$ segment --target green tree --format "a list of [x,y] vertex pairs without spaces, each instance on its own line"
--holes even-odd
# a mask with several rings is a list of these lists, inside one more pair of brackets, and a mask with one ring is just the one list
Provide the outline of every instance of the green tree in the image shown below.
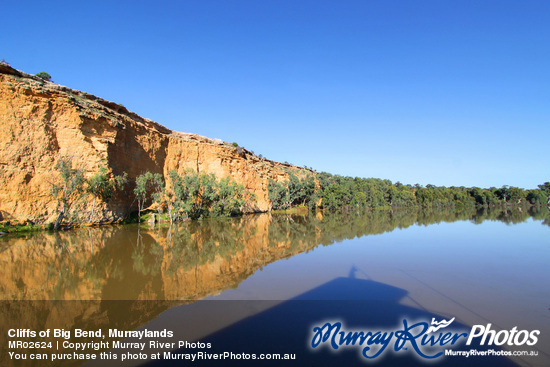
[[113,196],[116,190],[122,190],[127,181],[128,174],[125,172],[121,175],[111,177],[106,167],[101,167],[99,172],[92,175],[88,181],[88,186],[86,191],[94,197],[93,201],[92,210],[89,219],[90,223],[93,217],[97,198],[107,203]]
[[547,193],[548,194],[550,194],[550,182],[545,182],[544,184],[538,185],[538,188],[543,191]]
[[46,81],[51,81],[52,78],[50,74],[46,72],[42,71],[35,74],[35,75],[40,78]]
[[168,172],[171,183],[172,190],[167,193],[168,197],[168,212],[171,222],[178,220],[184,213],[186,217],[190,210],[191,197],[191,193],[181,176],[177,174],[176,170],[172,170]]
[[159,221],[162,213],[166,204],[165,200],[166,192],[163,176],[159,173],[155,173],[150,182],[153,192],[151,195],[153,201],[156,205],[157,212],[159,216]]
[[197,198],[195,201],[197,209],[197,213],[195,215],[196,218],[200,218],[209,217],[213,204],[217,201],[218,197],[218,182],[216,178],[213,174],[199,174],[199,180],[198,178],[199,186],[199,193]]
[[510,196],[510,202],[516,204],[520,204],[525,199],[526,195],[525,191],[523,189],[516,187],[509,187],[508,191]]
[[495,195],[506,203],[516,204],[520,204],[523,199],[524,199],[526,195],[523,189],[511,186],[506,185],[501,188],[495,191]]
[[254,197],[245,188],[228,177],[218,180],[213,174],[197,173],[189,170],[185,172],[183,176],[178,175],[176,171],[172,170],[169,174],[171,190],[166,193],[169,214],[172,221],[179,219],[183,215],[188,218],[195,219],[204,218],[214,216],[228,216],[237,215],[242,213],[242,208],[246,202],[247,198]]
[[287,209],[294,205],[306,205],[312,207],[314,207],[318,198],[317,193],[317,185],[313,176],[309,175],[300,179],[293,171],[287,170],[288,179],[282,182],[278,182],[272,179],[269,179],[268,184],[268,196],[272,203],[273,209]]
[[219,181],[217,188],[217,193],[212,205],[211,212],[213,216],[231,216],[241,214],[241,209],[245,202],[244,195],[245,191],[245,187],[233,181],[227,176]]
[[530,204],[535,205],[540,205],[545,204],[548,202],[548,198],[546,193],[544,191],[540,190],[529,190],[527,194],[526,199]]
[[538,185],[539,189],[544,192],[547,196],[547,204],[550,205],[550,182],[545,182],[544,184]]
[[505,201],[503,202],[507,202],[508,201],[510,197],[509,186],[505,185],[499,189],[495,190],[495,194],[499,199]]
[[60,178],[56,182],[52,182],[50,187],[52,196],[57,200],[57,204],[58,216],[54,225],[55,230],[59,229],[64,219],[68,217],[73,206],[79,199],[81,199],[85,191],[84,186],[86,182],[82,170],[80,169],[73,168],[72,157],[62,156],[55,166],[55,168]]
[[268,182],[268,196],[272,204],[272,208],[276,210],[283,209],[283,210],[289,208],[291,204],[287,182],[278,182],[270,178]]
[[134,193],[138,204],[138,222],[142,221],[141,220],[141,212],[144,208],[147,198],[148,192],[150,191],[151,185],[154,179],[154,175],[148,171],[136,177]]

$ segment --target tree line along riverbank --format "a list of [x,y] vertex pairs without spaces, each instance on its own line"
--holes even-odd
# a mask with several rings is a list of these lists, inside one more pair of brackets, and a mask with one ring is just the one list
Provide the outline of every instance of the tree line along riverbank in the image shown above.
[[[52,199],[57,202],[57,218],[55,222],[38,224],[4,221],[0,226],[0,231],[7,232],[43,229],[65,229],[91,223],[100,224],[109,201],[120,192],[130,192],[135,196],[124,222],[140,222],[145,214],[154,213],[155,220],[177,221],[241,215],[246,207],[252,207],[256,199],[254,194],[247,191],[244,186],[227,177],[220,179],[212,174],[200,173],[189,170],[181,175],[171,170],[166,181],[161,174],[146,172],[136,177],[135,181],[129,182],[127,174],[113,175],[104,167],[87,179],[81,170],[74,168],[71,157],[64,157],[54,166],[58,177],[50,183]],[[531,190],[510,186],[488,188],[403,184],[399,182],[393,183],[389,180],[343,176],[309,171],[297,173],[287,169],[287,179],[278,181],[269,179],[268,192],[272,210],[288,210],[294,208],[306,208],[310,210],[333,211],[348,211],[381,208],[447,208],[458,209],[474,207],[522,206],[545,206],[550,204],[550,182],[546,182]]]

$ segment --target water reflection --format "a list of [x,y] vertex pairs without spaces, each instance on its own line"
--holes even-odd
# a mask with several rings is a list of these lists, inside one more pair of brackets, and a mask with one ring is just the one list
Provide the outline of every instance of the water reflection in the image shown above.
[[[355,295],[366,294],[363,289],[346,285],[369,285],[369,298],[377,294],[373,285],[382,284],[395,295],[390,301],[399,310],[421,309],[429,312],[418,303],[436,304],[429,301],[429,288],[451,290],[454,297],[462,302],[481,299],[481,295],[493,292],[496,301],[492,303],[510,307],[515,304],[509,300],[497,298],[521,289],[526,291],[515,297],[523,309],[531,304],[540,314],[538,298],[546,297],[543,289],[531,289],[524,283],[531,278],[524,278],[510,264],[524,260],[503,258],[505,251],[493,260],[492,254],[509,246],[516,246],[520,242],[488,244],[473,258],[462,243],[455,244],[452,238],[442,237],[430,242],[423,231],[422,242],[407,241],[407,246],[396,243],[396,247],[368,246],[352,241],[341,248],[331,245],[337,242],[388,232],[413,226],[425,226],[445,222],[468,221],[477,224],[490,220],[513,224],[534,220],[550,226],[550,212],[547,208],[472,211],[416,210],[373,211],[362,213],[298,215],[270,214],[252,215],[239,218],[188,222],[173,226],[151,228],[134,226],[87,228],[66,232],[47,232],[0,239],[0,300],[0,322],[5,328],[30,328],[38,331],[53,328],[92,330],[105,327],[132,330],[179,308],[174,306],[187,304],[238,286],[246,291],[259,284],[272,286],[283,282],[284,292],[280,298],[253,298],[283,300],[308,296],[329,300],[346,300]],[[440,308],[453,315],[462,315],[466,324],[496,322],[498,312],[492,312],[491,321],[472,319],[448,298],[448,303]],[[206,312],[204,304],[208,304],[221,314],[229,313],[225,301],[203,301],[184,306]],[[271,265],[262,272],[264,280],[276,272],[281,281],[247,284],[250,280],[258,278],[258,270]],[[331,259],[330,268],[313,271],[307,267],[307,262],[317,262]],[[541,328],[542,316],[532,313],[531,322],[525,328]],[[336,275],[347,276],[344,286],[328,287]],[[414,257],[415,266],[408,265],[413,253],[419,249],[409,243],[425,246],[421,256]],[[546,268],[530,259],[527,267],[532,273]],[[212,319],[211,313],[201,318],[192,317],[202,324],[195,330],[206,331],[204,320]],[[288,267],[277,260],[291,257],[301,260]],[[418,284],[429,275],[431,283],[419,292]],[[518,313],[512,307],[501,320],[515,322],[509,315]],[[488,259],[499,265],[485,275]],[[305,257],[292,256],[310,251],[319,246],[326,246]],[[173,325],[178,315],[171,313],[167,318],[166,325]],[[449,271],[453,276],[431,277],[432,273]],[[6,340],[0,339],[0,355],[5,356]],[[473,274],[464,275],[461,266],[476,270]],[[484,239],[463,237],[476,244]],[[412,228],[402,235],[408,238],[415,232]],[[528,257],[543,262],[544,256]],[[188,330],[190,322],[186,320],[182,329]],[[443,242],[449,251],[445,252],[439,247]],[[295,290],[301,297],[287,296]],[[506,291],[492,291],[502,285]],[[395,248],[402,252],[401,257],[396,256]],[[395,287],[390,284],[399,284],[399,294]],[[535,251],[526,246],[523,251]],[[516,256],[516,251],[505,256]]]
[[2,279],[0,286],[0,299],[9,300],[177,300],[194,301],[236,286],[259,269],[273,262],[311,249],[319,245],[327,246],[339,241],[392,231],[397,228],[406,228],[414,224],[427,226],[435,223],[468,220],[477,224],[489,219],[512,224],[522,222],[532,217],[546,225],[550,225],[548,208],[517,209],[505,210],[455,211],[433,210],[410,210],[372,211],[358,214],[274,215],[266,214],[246,216],[239,218],[188,222],[174,226],[149,229],[131,226],[87,228],[66,232],[45,232],[19,237],[3,238],[0,243],[0,275]]
[[[275,361],[271,363],[239,360],[223,360],[223,366],[305,366],[350,366],[376,364],[384,366],[420,366],[433,365],[449,367],[477,367],[486,366],[513,367],[518,365],[514,362],[501,356],[489,358],[485,357],[454,358],[443,358],[431,361],[420,358],[414,351],[393,353],[392,349],[394,342],[390,343],[386,351],[378,358],[369,360],[362,355],[362,347],[342,347],[336,352],[330,347],[313,350],[308,347],[312,337],[313,326],[321,326],[326,322],[343,322],[342,330],[402,330],[404,316],[410,322],[435,319],[440,320],[447,317],[414,307],[403,305],[402,300],[409,294],[406,290],[376,281],[351,277],[337,277],[289,300],[275,306],[268,304],[263,311],[240,320],[200,338],[201,342],[210,343],[214,347],[209,351],[221,353],[228,350],[251,354],[276,352],[281,353],[293,353],[299,357],[293,361]],[[242,307],[242,303],[238,301],[198,301],[202,309],[207,309],[209,314],[224,314],[224,310]],[[468,346],[459,343],[451,349],[464,351],[473,348],[481,351],[499,347],[490,347],[477,344]],[[180,314],[190,313],[194,319],[204,320],[201,310],[182,307]],[[470,327],[454,321],[452,329],[459,332],[468,331]],[[166,366],[166,361],[149,361],[146,366]],[[211,361],[197,360],[192,363],[199,366],[212,366]],[[247,301],[251,307],[260,308],[265,301]],[[186,334],[201,331],[201,325],[191,325],[191,331],[186,330]],[[186,348],[179,348],[171,353],[187,353]],[[371,345],[373,349],[366,355],[373,356],[376,345]],[[192,336],[185,335],[183,339],[197,340]],[[434,355],[439,351],[435,348],[428,352]],[[350,275],[355,274],[354,270],[350,269]],[[106,365],[102,362],[94,365]]]

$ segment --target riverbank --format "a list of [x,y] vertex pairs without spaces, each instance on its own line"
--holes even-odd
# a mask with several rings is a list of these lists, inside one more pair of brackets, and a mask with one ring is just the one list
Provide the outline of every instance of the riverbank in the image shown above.
[[[457,213],[464,212],[470,213],[479,212],[500,212],[498,213],[510,212],[523,213],[542,218],[548,217],[550,221],[550,206],[538,205],[509,205],[480,206],[463,208],[442,207],[436,208],[424,208],[420,206],[410,207],[393,207],[387,206],[368,209],[355,210],[345,210],[341,213],[351,214],[354,212],[361,213],[367,211],[383,212],[387,211],[400,213],[398,212],[422,211],[428,213],[449,211]],[[169,216],[166,214],[159,215],[156,211],[149,211],[142,215],[139,221],[136,212],[123,220],[88,223],[76,223],[60,228],[61,231],[65,231],[79,228],[96,227],[116,225],[138,224],[149,227],[154,226],[167,226],[171,225]],[[43,224],[35,224],[29,221],[21,222],[16,220],[12,221],[6,220],[0,223],[0,236],[3,236],[44,231],[53,231],[54,227],[53,223]],[[284,210],[273,210],[265,212],[274,215],[308,215],[310,210],[305,206],[291,208]],[[207,220],[214,220],[224,217],[213,217],[194,220],[188,218],[171,224],[187,222],[201,222]],[[313,212],[324,214],[331,213],[325,210],[318,209]],[[244,217],[263,213],[245,213],[238,217]],[[546,217],[543,213],[547,213]]]

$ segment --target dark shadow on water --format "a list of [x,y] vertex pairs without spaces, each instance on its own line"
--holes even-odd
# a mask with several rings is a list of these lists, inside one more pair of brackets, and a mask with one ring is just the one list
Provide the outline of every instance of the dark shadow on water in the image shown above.
[[[321,326],[328,321],[340,321],[343,325],[343,330],[354,331],[403,330],[403,319],[408,319],[409,325],[422,321],[431,323],[432,317],[439,321],[446,317],[403,305],[399,303],[409,293],[405,290],[371,280],[354,278],[356,271],[352,268],[348,277],[337,278],[296,297],[200,339],[204,343],[211,343],[212,348],[200,350],[209,353],[232,352],[236,354],[285,353],[296,353],[296,360],[275,361],[231,360],[226,359],[222,361],[200,360],[192,362],[193,365],[208,366],[230,365],[241,366],[358,366],[368,365],[385,366],[517,366],[512,361],[504,357],[441,357],[434,360],[421,359],[411,350],[392,353],[395,338],[384,353],[373,360],[368,360],[361,355],[362,347],[345,347],[335,351],[327,345],[314,349],[310,348],[313,326]],[[218,312],[222,314],[237,303],[259,303],[267,301],[198,301],[212,312]],[[500,348],[473,345],[465,346],[466,338],[461,338],[460,342],[448,348],[455,350],[483,350]],[[149,361],[148,366],[182,365],[191,362],[178,360]],[[449,326],[447,331],[464,332],[468,333],[472,327],[455,322]],[[181,348],[171,353],[193,353],[197,350]],[[447,345],[435,351],[444,351]],[[186,312],[184,305],[180,312]],[[179,324],[176,328],[185,326]]]

